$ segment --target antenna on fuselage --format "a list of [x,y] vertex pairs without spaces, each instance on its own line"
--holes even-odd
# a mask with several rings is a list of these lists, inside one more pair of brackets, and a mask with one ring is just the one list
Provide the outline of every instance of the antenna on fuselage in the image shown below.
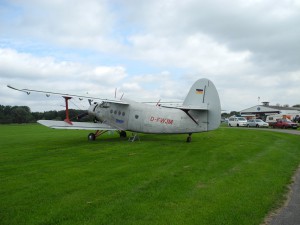
[[160,104],[159,104],[161,100],[160,98],[159,100],[156,105],[156,106],[160,106]]

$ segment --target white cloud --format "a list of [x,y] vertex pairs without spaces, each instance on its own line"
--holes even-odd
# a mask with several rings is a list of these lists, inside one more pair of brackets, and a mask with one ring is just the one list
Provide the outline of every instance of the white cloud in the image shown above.
[[[4,85],[9,84],[18,88],[24,88],[72,94],[86,95],[87,92],[95,97],[113,97],[115,85],[120,85],[125,77],[127,77],[125,68],[118,66],[105,67],[86,65],[75,62],[70,62],[58,61],[50,57],[38,57],[28,54],[20,53],[11,49],[0,49],[0,69],[2,90],[1,101],[7,104],[22,104],[22,100],[24,100],[22,93],[15,93],[12,95],[16,97],[13,101],[10,97],[11,91]],[[19,100],[17,99],[21,96],[23,97]],[[5,100],[9,98],[9,102]],[[29,101],[30,99],[25,100]]]
[[[299,43],[300,35],[298,27],[300,22],[299,1],[285,0],[275,2],[270,0],[254,1],[223,1],[217,0],[207,1],[189,0],[185,1],[163,0],[141,1],[132,0],[124,1],[89,0],[84,2],[67,0],[43,1],[34,0],[24,1],[15,0],[1,6],[0,27],[0,61],[1,83],[10,81],[18,85],[60,90],[112,97],[116,87],[128,97],[149,99],[170,98],[182,99],[194,81],[202,77],[210,78],[219,90],[223,107],[229,110],[246,108],[257,102],[257,94],[270,103],[299,104],[299,71],[300,47]],[[64,60],[66,55],[70,55],[79,60]],[[134,71],[135,66],[140,68],[138,72]],[[39,44],[47,47],[39,48]],[[7,95],[5,99],[11,99]]]
[[207,75],[216,74],[222,75],[223,74],[243,72],[250,67],[251,63],[247,61],[252,53],[247,51],[241,52],[231,52],[226,46],[216,42],[207,36],[199,33],[193,35],[180,38],[164,38],[156,37],[150,34],[146,35],[132,36],[130,39],[135,50],[136,48],[135,58],[145,60],[149,60],[154,63],[163,66],[187,68],[191,71],[197,71]]
[[[80,48],[97,49],[100,51],[109,51],[120,48],[122,46],[112,39],[112,36],[114,32],[113,28],[115,24],[116,16],[113,12],[110,11],[109,6],[105,0],[90,0],[83,2],[78,0],[74,1],[67,0],[59,1],[40,1],[36,0],[22,1],[10,1],[13,10],[17,8],[20,12],[17,16],[1,25],[5,28],[0,29],[8,34],[21,35],[29,39],[40,39],[45,40],[51,43],[58,44],[64,46]],[[5,9],[6,14],[9,14],[11,9]]]

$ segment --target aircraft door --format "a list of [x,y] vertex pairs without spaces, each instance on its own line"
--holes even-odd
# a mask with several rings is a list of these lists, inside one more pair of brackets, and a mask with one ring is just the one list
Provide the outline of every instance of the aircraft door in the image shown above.
[[129,130],[138,132],[142,132],[143,117],[142,112],[141,110],[132,110],[131,112],[130,110],[129,121]]

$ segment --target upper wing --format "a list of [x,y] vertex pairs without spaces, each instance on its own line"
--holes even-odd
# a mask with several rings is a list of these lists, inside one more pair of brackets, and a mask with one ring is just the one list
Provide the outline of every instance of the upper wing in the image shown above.
[[62,121],[46,120],[38,120],[37,122],[41,124],[50,128],[59,129],[66,129],[85,130],[107,130],[109,131],[118,130],[106,124],[102,123],[83,122],[72,122],[72,124]]
[[47,91],[38,90],[28,89],[21,89],[14,87],[10,85],[7,85],[7,87],[12,89],[15,90],[26,93],[28,95],[32,92],[43,93],[47,95],[51,95],[49,94],[55,95],[59,95],[65,97],[73,97],[89,99],[105,101],[105,102],[109,102],[123,104],[128,104],[123,101],[119,100],[113,100],[101,98],[89,96],[82,95],[78,95],[63,93]]

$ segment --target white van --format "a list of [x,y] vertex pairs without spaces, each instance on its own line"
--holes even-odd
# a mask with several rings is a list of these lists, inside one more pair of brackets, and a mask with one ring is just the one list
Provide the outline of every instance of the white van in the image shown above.
[[233,126],[241,127],[240,126],[246,127],[247,125],[247,120],[243,117],[230,117],[228,120],[228,126],[232,127]]
[[290,119],[291,121],[292,117],[291,115],[275,114],[274,115],[270,115],[266,117],[266,121],[265,122],[269,123],[269,124],[271,127],[273,123],[274,124],[278,121],[276,120],[283,119]]

